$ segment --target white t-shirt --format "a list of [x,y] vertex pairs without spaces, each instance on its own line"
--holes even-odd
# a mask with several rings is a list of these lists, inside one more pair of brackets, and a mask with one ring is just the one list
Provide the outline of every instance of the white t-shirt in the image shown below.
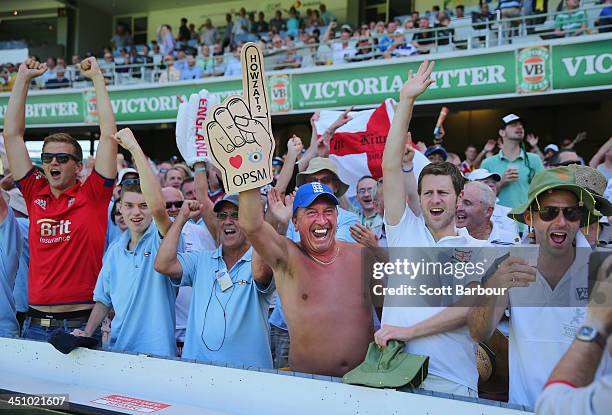
[[492,225],[492,230],[487,241],[493,245],[510,245],[519,244],[521,241],[517,232],[508,230],[508,229],[501,226],[498,223],[491,221]]
[[[186,223],[181,232],[185,248],[185,252],[215,250],[215,241],[205,224],[200,220],[197,224],[190,221]],[[177,340],[182,341],[185,334],[183,329],[186,329],[188,316],[192,295],[192,287],[188,286],[180,286],[175,305]]]
[[[430,356],[429,373],[467,387],[473,390],[477,390],[478,375],[475,356],[476,344],[471,338],[467,326],[454,330],[412,340],[406,343],[405,352]],[[389,248],[408,247],[478,247],[489,246],[488,242],[471,237],[465,228],[457,228],[457,236],[445,237],[435,241],[422,216],[416,217],[411,209],[407,206],[399,223],[395,225],[389,225],[385,217],[385,229]],[[396,325],[405,327],[412,326],[429,318],[444,310],[444,307],[416,307],[384,306],[382,317],[382,324]],[[466,250],[462,248],[461,252],[465,254]],[[389,284],[393,280],[389,277]]]
[[344,48],[341,42],[333,42],[331,45],[333,60],[333,64],[343,64],[347,63],[347,59],[352,58],[357,52],[352,42],[349,42],[347,46]]
[[[505,234],[509,235],[514,234],[517,238],[520,224],[507,216],[511,209],[511,208],[496,203],[494,210],[491,217],[491,221],[496,225],[499,230]],[[516,238],[514,236],[510,239],[514,240]]]
[[563,384],[558,383],[548,386],[538,399],[536,409],[537,413],[552,415],[572,415],[576,414],[587,415],[604,415],[609,414],[612,407],[612,375],[607,375],[585,387],[576,388]]
[[[576,237],[576,244],[580,249],[576,251],[576,259],[553,290],[538,270],[536,277],[536,281],[527,288],[514,288],[509,291],[510,312],[509,337],[509,402],[534,408],[536,400],[552,371],[573,341],[577,331],[584,322],[586,315],[586,297],[588,290],[588,263],[590,248],[584,236],[579,232]],[[606,352],[597,372],[599,375],[612,371],[612,363],[609,356]]]

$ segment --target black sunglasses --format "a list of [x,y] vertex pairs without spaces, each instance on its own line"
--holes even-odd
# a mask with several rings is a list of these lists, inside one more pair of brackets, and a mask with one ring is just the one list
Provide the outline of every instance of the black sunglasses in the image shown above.
[[41,159],[44,164],[50,164],[55,157],[58,163],[63,164],[67,163],[71,159],[77,162],[81,161],[77,157],[71,154],[67,153],[47,153],[45,152],[41,154]]
[[127,179],[123,179],[120,184],[122,187],[125,186],[139,185],[140,183],[140,179],[138,178],[125,178]]
[[166,202],[166,209],[170,209],[173,206],[180,209],[182,206],[184,202],[184,201],[172,201],[170,202]]
[[583,211],[581,207],[564,207],[549,206],[541,208],[537,211],[541,220],[548,222],[553,220],[558,217],[561,210],[566,220],[573,222],[579,221],[581,219]]
[[225,220],[229,217],[234,220],[238,220],[239,216],[239,212],[238,211],[234,211],[229,213],[227,212],[218,212],[217,214],[217,218],[220,220]]

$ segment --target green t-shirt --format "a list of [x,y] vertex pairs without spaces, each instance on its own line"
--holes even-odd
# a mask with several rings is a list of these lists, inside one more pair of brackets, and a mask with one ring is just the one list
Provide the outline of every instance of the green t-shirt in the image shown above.
[[558,14],[555,18],[555,28],[560,29],[564,31],[571,36],[573,35],[582,28],[582,26],[587,24],[587,18],[585,10],[578,10],[572,11],[566,10],[565,12]]
[[[501,149],[498,154],[488,158],[483,161],[481,167],[492,173],[498,173],[501,177],[507,169],[511,167],[515,168],[519,171],[519,176],[518,180],[506,184],[498,193],[499,203],[504,206],[513,208],[519,206],[527,201],[530,172],[529,166],[531,169],[531,179],[538,172],[544,169],[541,159],[536,154],[530,153],[526,153],[523,149],[515,160],[511,161],[503,155]],[[527,154],[528,160],[525,159],[525,154]]]

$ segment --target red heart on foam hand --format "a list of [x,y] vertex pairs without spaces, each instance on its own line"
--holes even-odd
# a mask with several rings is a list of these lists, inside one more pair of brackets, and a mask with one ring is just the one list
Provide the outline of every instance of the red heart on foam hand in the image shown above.
[[230,157],[229,160],[230,164],[236,169],[240,168],[241,165],[243,160],[241,155],[235,155],[237,156]]

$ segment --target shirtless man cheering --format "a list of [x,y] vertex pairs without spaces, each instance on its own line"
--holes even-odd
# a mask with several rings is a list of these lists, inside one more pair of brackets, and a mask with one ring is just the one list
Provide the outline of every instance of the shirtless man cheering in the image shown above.
[[294,200],[292,221],[302,240],[297,244],[277,232],[264,218],[261,208],[259,189],[240,192],[240,225],[255,249],[274,272],[276,286],[282,301],[291,339],[289,362],[292,370],[334,376],[342,376],[362,362],[373,335],[371,304],[362,280],[361,255],[359,245],[338,241],[335,237],[337,225],[337,209],[338,201],[329,187],[317,182],[301,185]]
[[[296,243],[277,232],[275,228],[265,221],[261,201],[260,188],[271,181],[271,161],[273,138],[265,85],[248,80],[264,79],[261,54],[254,49],[255,45],[246,45],[243,54],[243,85],[244,97],[230,97],[223,106],[213,109],[212,120],[207,121],[208,148],[223,174],[225,187],[235,185],[239,195],[239,225],[253,247],[274,272],[276,286],[282,302],[292,344],[289,354],[289,364],[292,370],[325,375],[342,376],[362,362],[373,337],[372,306],[367,292],[368,288],[362,281],[361,253],[358,245],[341,242],[335,238],[338,225],[338,200],[330,188],[319,182],[306,183],[298,188],[291,212],[293,224],[300,234],[300,242]],[[251,183],[240,187],[241,177],[246,177]],[[237,158],[242,163],[239,171],[234,165]],[[250,170],[260,172],[259,176],[246,174]]]

